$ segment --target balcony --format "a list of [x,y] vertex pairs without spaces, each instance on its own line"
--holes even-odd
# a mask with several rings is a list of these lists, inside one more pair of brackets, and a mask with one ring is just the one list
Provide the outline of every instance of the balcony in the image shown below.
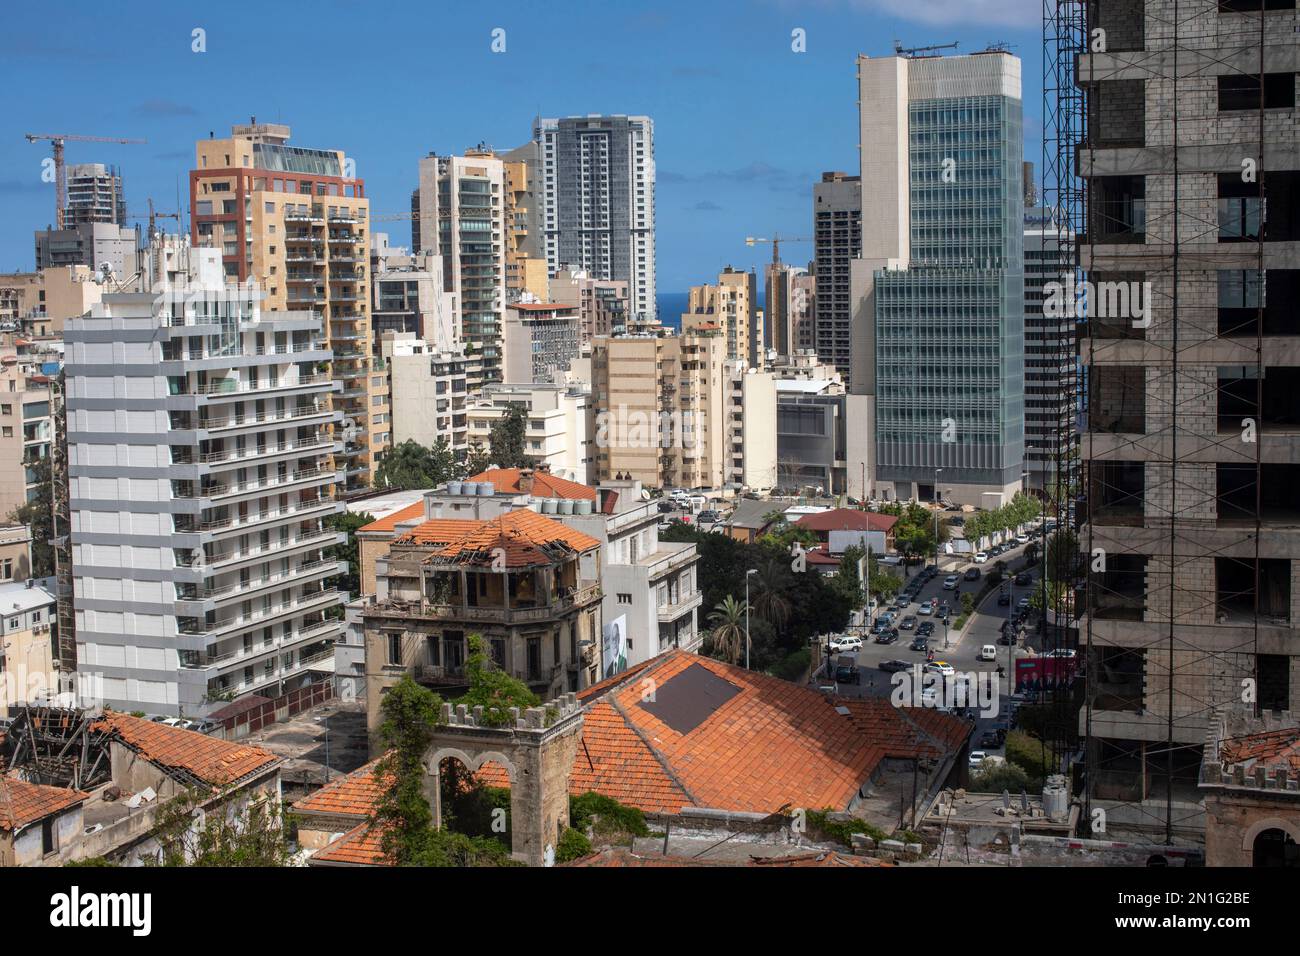
[[308,612],[341,603],[345,595],[340,590],[331,588],[313,592],[297,599],[257,610],[252,613],[209,622],[192,620],[178,626],[178,633],[188,636],[199,635],[218,637],[254,627],[265,626],[285,616]]
[[185,585],[178,587],[178,601],[220,601],[227,598],[255,594],[264,589],[286,587],[319,577],[327,572],[330,576],[346,572],[346,562],[322,559],[301,564],[289,571],[255,580],[239,581],[218,587],[201,588]]
[[[275,476],[269,476],[265,479],[230,483],[211,483],[200,488],[197,497],[215,499],[250,492],[262,492],[274,489],[281,489],[304,482],[338,481],[338,473],[327,468],[319,467]],[[176,497],[194,497],[194,495],[177,494]]]
[[329,435],[323,434],[304,441],[273,444],[260,444],[241,448],[237,447],[204,453],[199,456],[199,462],[209,465],[224,465],[241,464],[263,458],[312,452],[322,452],[337,444],[336,440]]
[[601,599],[602,592],[598,583],[582,587],[572,594],[556,597],[551,604],[533,607],[473,606],[466,604],[441,603],[431,602],[418,605],[414,602],[389,601],[388,605],[414,617],[429,618],[437,620],[492,623],[503,625],[511,625],[548,622],[576,607],[580,607]]
[[333,379],[327,374],[321,373],[283,382],[272,380],[254,382],[227,378],[216,382],[194,386],[184,391],[172,391],[173,395],[217,396],[238,395],[331,384]]
[[331,406],[326,402],[317,402],[309,405],[299,406],[280,414],[270,413],[260,413],[206,418],[200,418],[197,428],[211,433],[252,426],[292,422],[332,414]]

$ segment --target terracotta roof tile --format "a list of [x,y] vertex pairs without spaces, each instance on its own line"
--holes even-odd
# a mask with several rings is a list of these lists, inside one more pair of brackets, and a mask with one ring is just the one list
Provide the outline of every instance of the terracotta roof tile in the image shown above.
[[16,831],[81,803],[89,798],[89,794],[72,789],[34,784],[15,778],[0,776],[0,831]]
[[359,528],[357,533],[373,533],[394,532],[398,524],[418,519],[424,515],[424,501],[419,501]]
[[280,759],[266,750],[213,737],[116,712],[106,710],[101,718],[92,725],[92,730],[109,734],[150,762],[167,771],[181,771],[213,787],[226,786],[279,763]]
[[[556,476],[544,471],[533,470],[533,485],[529,494],[535,497],[563,498],[577,500],[595,500],[598,494],[594,488]],[[498,468],[485,471],[465,480],[472,482],[490,482],[498,493],[521,493],[520,480],[523,468]]]
[[506,567],[521,567],[554,563],[548,549],[557,544],[579,553],[599,547],[600,542],[594,538],[526,508],[519,508],[491,520],[437,519],[427,521],[397,538],[395,543],[434,546],[438,558],[470,558],[480,554],[484,562],[491,560],[490,556],[497,548],[504,552]]
[[739,865],[761,867],[879,867],[896,865],[891,862],[868,857],[861,857],[835,851],[813,851],[789,856],[765,858],[751,857],[742,864],[730,860],[672,856],[642,856],[625,847],[606,847],[564,865],[578,867],[622,868],[629,867],[710,867]]
[[376,774],[377,764],[381,758],[377,758],[345,776],[330,783],[294,804],[293,809],[298,813],[365,818],[370,815],[382,793]]
[[312,855],[310,859],[311,864],[318,865],[389,866],[393,865],[384,852],[382,846],[382,830],[373,827],[368,823],[363,822],[326,847]]
[[1281,767],[1294,771],[1300,770],[1300,728],[1285,728],[1279,730],[1262,732],[1223,740],[1220,746],[1220,757],[1225,764],[1247,764],[1252,768],[1258,766],[1274,769]]

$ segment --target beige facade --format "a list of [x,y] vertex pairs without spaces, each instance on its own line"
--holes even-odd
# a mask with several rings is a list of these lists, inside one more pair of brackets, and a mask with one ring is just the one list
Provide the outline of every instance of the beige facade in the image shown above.
[[736,270],[729,265],[719,274],[717,284],[694,286],[689,290],[688,311],[682,315],[681,327],[684,333],[716,324],[724,333],[727,359],[742,359],[755,366],[761,363],[763,340],[755,274]]
[[726,411],[727,373],[725,368],[727,341],[716,323],[702,323],[693,330],[676,336],[599,337],[593,340],[592,362],[593,394],[596,405],[597,476],[602,481],[631,477],[647,487],[678,487],[722,490],[728,482],[729,431]]
[[778,485],[777,420],[777,401],[776,378],[773,372],[748,367],[747,363],[729,361],[726,406],[729,449],[729,484],[735,491],[768,492]]
[[0,526],[0,584],[17,581],[24,581],[32,575],[32,559],[31,552],[32,536],[31,529],[26,525],[7,525]]
[[601,280],[593,278],[583,269],[565,268],[551,280],[551,293],[553,301],[576,307],[581,321],[584,348],[589,348],[592,337],[615,334],[628,329],[629,315],[629,295],[627,281]]
[[190,174],[193,243],[220,249],[226,278],[255,282],[264,292],[265,311],[309,310],[322,314],[328,345],[334,351],[330,371],[343,390],[333,394],[334,407],[343,412],[344,450],[336,462],[346,474],[345,491],[359,491],[371,485],[374,469],[392,445],[387,375],[371,353],[371,297],[369,287],[369,201],[350,161],[342,151],[288,147],[289,127],[256,123],[234,126],[231,138],[196,142],[196,167]]
[[36,272],[0,274],[0,326],[12,326],[26,334],[40,336],[58,336],[62,334],[64,319],[84,315],[101,297],[103,286],[95,281],[92,269],[83,265],[46,268]]
[[18,358],[12,349],[0,349],[0,518],[7,516],[16,508],[43,494],[48,494],[48,488],[42,486],[39,474],[31,465],[48,456],[53,438],[50,388],[31,376],[29,366]]

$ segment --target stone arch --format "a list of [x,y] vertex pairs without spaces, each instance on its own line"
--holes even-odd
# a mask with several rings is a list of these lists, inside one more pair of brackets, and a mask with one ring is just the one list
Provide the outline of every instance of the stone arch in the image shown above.
[[1277,866],[1291,868],[1300,867],[1300,841],[1297,837],[1295,823],[1274,818],[1257,822],[1248,828],[1249,842],[1243,849],[1249,856],[1251,867],[1270,867]]
[[1265,831],[1276,829],[1284,832],[1290,836],[1293,841],[1300,845],[1300,825],[1295,821],[1277,817],[1268,817],[1257,821],[1244,831],[1240,849],[1246,853],[1253,853],[1256,840]]

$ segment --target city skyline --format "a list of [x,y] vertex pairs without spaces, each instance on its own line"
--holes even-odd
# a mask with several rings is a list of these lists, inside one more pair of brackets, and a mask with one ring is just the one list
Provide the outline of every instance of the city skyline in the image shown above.
[[[871,2],[825,2],[806,7],[785,2],[631,5],[625,11],[584,3],[563,19],[515,2],[483,13],[435,12],[398,3],[384,19],[351,16],[357,5],[341,0],[318,8],[329,15],[297,23],[301,40],[287,45],[276,35],[244,31],[232,12],[156,10],[156,15],[118,24],[89,11],[68,10],[66,36],[96,36],[98,43],[6,42],[0,76],[19,86],[34,69],[43,72],[43,96],[12,104],[10,135],[0,140],[0,193],[21,228],[0,236],[0,271],[32,268],[31,233],[53,219],[53,185],[40,179],[49,143],[29,144],[22,134],[47,132],[148,139],[147,145],[69,143],[67,162],[115,165],[122,174],[131,225],[145,222],[150,197],[159,211],[186,204],[186,174],[194,166],[193,143],[251,118],[290,125],[296,144],[333,144],[355,158],[376,215],[406,212],[414,166],[429,150],[456,155],[482,141],[504,151],[527,142],[536,116],[643,114],[655,121],[658,292],[682,292],[728,264],[747,271],[771,260],[768,246],[745,247],[745,236],[809,236],[813,185],[824,171],[857,169],[852,63],[856,54],[891,55],[895,40],[909,47],[958,42],[965,53],[1005,40],[1025,62],[1026,159],[1037,160],[1041,148],[1038,17],[1026,17],[1027,31],[993,19],[986,4],[910,3],[904,21]],[[283,83],[310,62],[321,42],[340,45],[339,18],[348,21],[347,45],[372,52],[377,81],[319,97],[290,97]],[[112,48],[150,51],[159,81],[91,102],[85,91],[102,87]],[[403,20],[447,29],[432,58],[420,45],[427,30],[389,30],[388,24]],[[428,77],[412,81],[398,74],[385,84],[384,64],[416,62]],[[37,11],[14,10],[14,35],[41,33]],[[428,95],[472,73],[477,78],[471,94]],[[782,257],[800,266],[813,256],[811,243],[790,243]],[[401,222],[386,230],[397,244],[409,243]],[[795,29],[805,30],[806,53],[793,52]],[[504,30],[505,53],[491,52],[497,28]],[[204,30],[205,53],[193,52],[195,28]],[[734,41],[720,46],[712,39],[722,31]],[[729,120],[719,136],[718,111]]]

